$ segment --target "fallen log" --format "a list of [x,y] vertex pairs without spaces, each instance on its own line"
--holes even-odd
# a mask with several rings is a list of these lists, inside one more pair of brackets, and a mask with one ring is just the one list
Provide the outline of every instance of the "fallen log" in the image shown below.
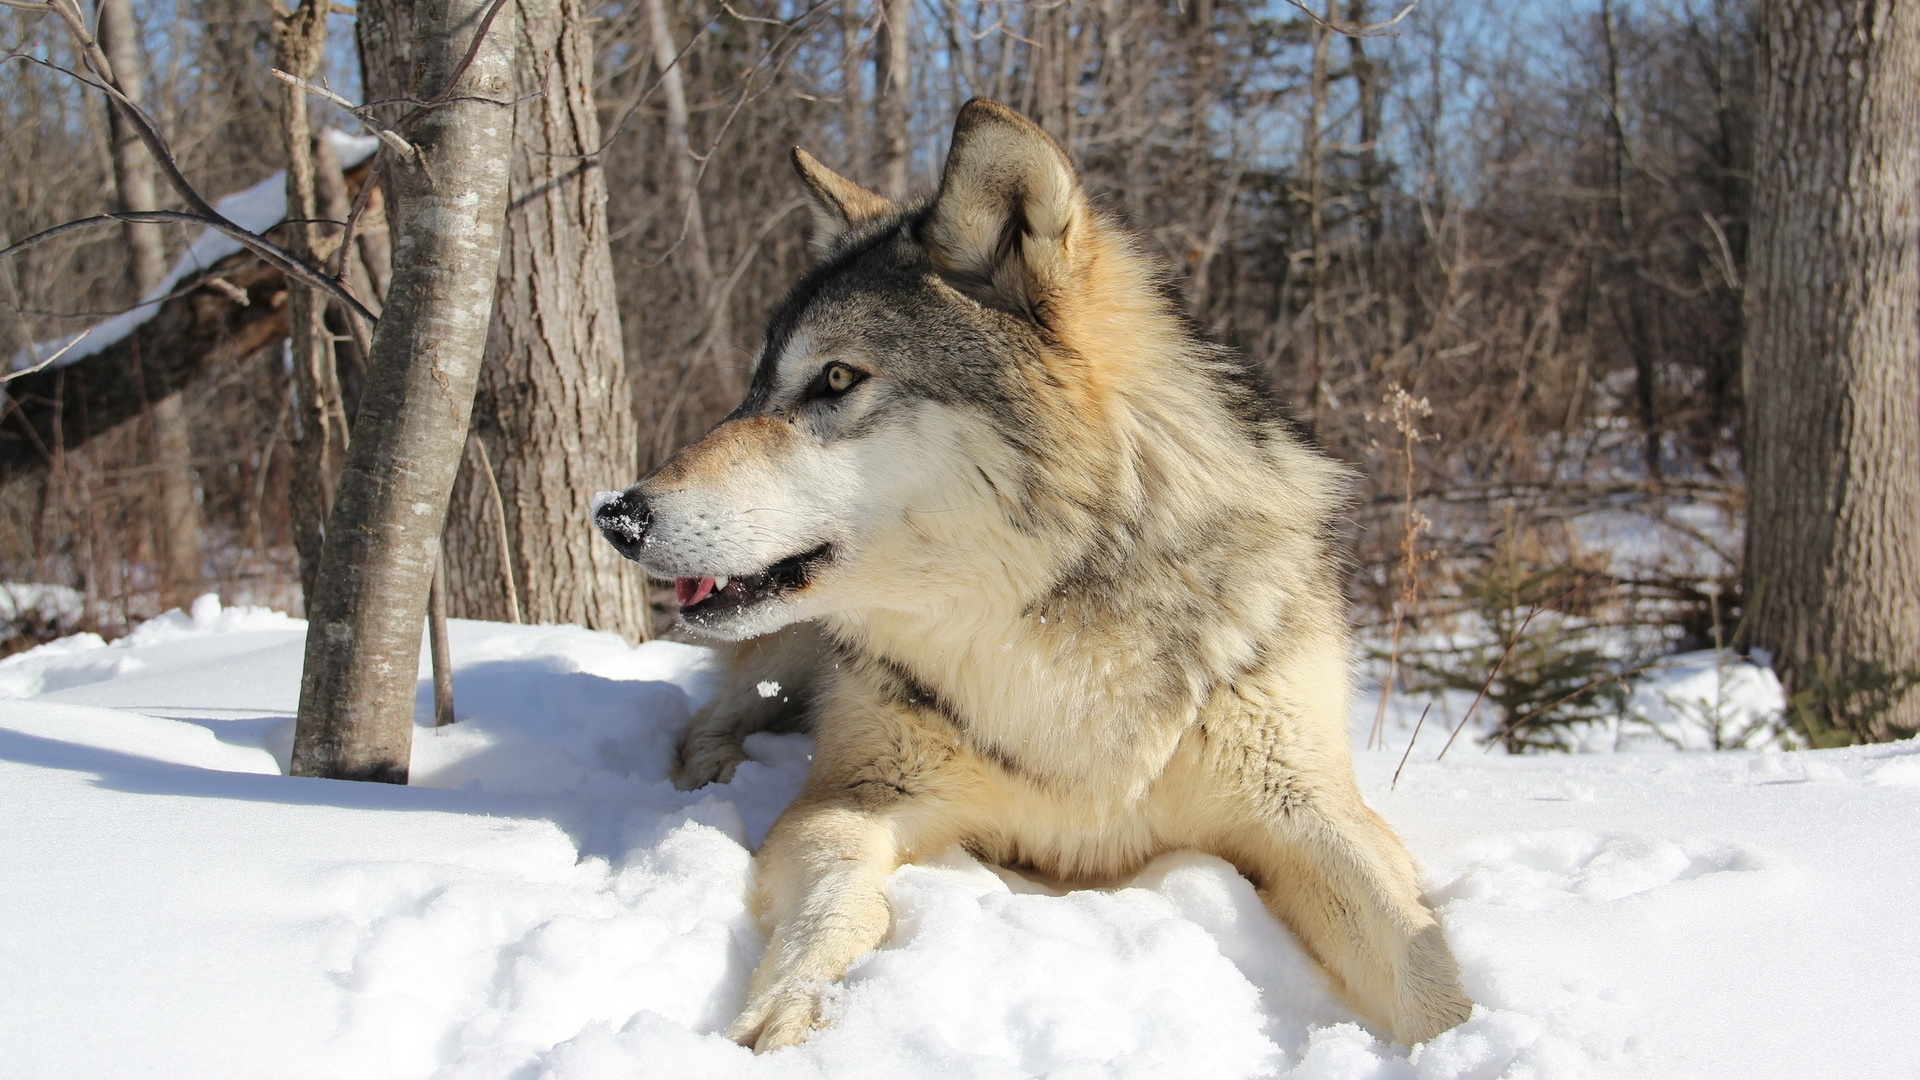
[[5,401],[0,416],[0,482],[48,466],[56,449],[71,449],[143,412],[149,402],[186,387],[206,371],[237,362],[288,334],[287,293],[283,274],[249,252],[229,255],[187,282],[147,320],[125,337],[76,362],[17,377],[3,386]]

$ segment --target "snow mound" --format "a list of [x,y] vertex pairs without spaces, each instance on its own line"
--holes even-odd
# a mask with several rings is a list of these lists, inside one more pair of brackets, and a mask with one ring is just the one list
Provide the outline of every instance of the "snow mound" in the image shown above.
[[[681,794],[666,781],[674,735],[711,689],[709,651],[667,642],[639,646],[577,628],[452,622],[457,725],[437,730],[422,680],[409,788],[286,778],[305,626],[299,620],[206,598],[111,644],[81,634],[0,662],[0,813],[5,813],[0,1041],[19,1075],[412,1078],[810,1077],[1469,1078],[1906,1076],[1920,1071],[1906,1000],[1920,942],[1910,914],[1920,870],[1920,757],[1916,744],[1817,752],[1635,753],[1518,758],[1459,752],[1436,762],[1426,734],[1395,785],[1399,749],[1356,754],[1362,788],[1413,849],[1478,1007],[1469,1022],[1417,1048],[1398,1047],[1364,1025],[1231,865],[1195,851],[1166,854],[1121,888],[1062,892],[952,849],[892,876],[893,932],[830,996],[832,1023],[801,1047],[757,1057],[722,1038],[764,944],[746,909],[751,847],[803,782],[811,746],[805,736],[754,736],[734,783]],[[1368,700],[1355,705],[1357,739],[1374,716]]]

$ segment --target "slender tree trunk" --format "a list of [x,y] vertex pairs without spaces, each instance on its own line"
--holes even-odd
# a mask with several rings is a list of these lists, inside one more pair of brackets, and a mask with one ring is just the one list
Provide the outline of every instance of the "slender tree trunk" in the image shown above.
[[[199,505],[191,454],[191,439],[181,391],[155,395],[147,411],[153,427],[164,603],[184,605],[197,593],[202,580]],[[132,124],[111,101],[107,106],[114,177],[122,210],[158,210],[153,163]],[[130,0],[99,0],[99,40],[114,75],[127,98],[139,105],[144,99],[145,68]],[[136,298],[144,299],[165,280],[168,268],[160,225],[128,223],[125,228],[130,256],[130,278]]]
[[849,164],[865,160],[867,127],[870,118],[864,97],[862,73],[864,66],[864,49],[862,45],[866,22],[861,16],[860,5],[852,0],[843,0],[840,6],[838,22],[841,50],[841,127],[845,144],[845,159]]
[[[348,434],[332,339],[325,322],[327,299],[310,288],[290,280],[288,301],[293,394],[297,397],[290,510],[306,609],[312,613],[326,530],[347,448]],[[288,219],[308,223],[319,217],[307,93],[284,83],[279,84],[287,165],[285,186]],[[325,47],[327,0],[305,0],[281,25],[275,59],[279,68],[305,80],[315,76]],[[315,224],[298,223],[288,226],[286,245],[293,254],[314,262],[327,234]]]
[[[1366,52],[1366,37],[1352,34],[1347,39],[1350,69],[1354,79],[1357,102],[1359,175],[1357,179],[1359,198],[1359,214],[1364,223],[1365,248],[1362,257],[1373,293],[1383,293],[1381,268],[1378,263],[1385,219],[1381,196],[1384,179],[1379,148],[1383,117],[1382,75]],[[1351,0],[1347,12],[1347,21],[1353,26],[1368,26],[1371,20],[1368,0]]]
[[1610,144],[1610,183],[1615,205],[1613,219],[1616,248],[1615,284],[1623,329],[1635,372],[1635,394],[1642,431],[1642,462],[1648,483],[1657,485],[1661,478],[1660,451],[1661,442],[1656,407],[1653,349],[1640,281],[1639,264],[1628,181],[1629,166],[1624,104],[1620,82],[1621,71],[1615,19],[1610,1],[1604,0],[1601,6],[1603,37],[1607,63],[1608,109],[1607,126]]
[[[646,0],[655,64],[661,71],[660,84],[666,108],[667,134],[666,150],[673,160],[683,218],[683,231],[689,265],[696,292],[696,306],[703,306],[711,299],[714,273],[708,239],[697,186],[698,170],[692,152],[689,130],[690,119],[682,71],[679,65],[679,47],[673,35],[663,0]],[[577,74],[591,83],[591,61],[585,69]]]
[[461,64],[492,6],[484,0],[442,0],[418,6],[404,0],[363,0],[358,9],[366,90],[369,99],[433,101],[432,107],[412,110],[398,127],[417,152],[390,165],[390,219],[396,234],[392,279],[369,359],[369,374],[332,514],[309,619],[292,769],[296,775],[406,782],[422,627],[448,503],[463,447],[487,338],[503,236],[513,132],[515,5],[501,7],[462,71]]
[[488,345],[473,414],[474,453],[467,453],[448,522],[448,577],[451,612],[460,617],[552,623],[577,623],[643,640],[649,632],[643,576],[589,528],[592,493],[629,484],[636,468],[637,430],[625,366],[607,224],[605,176],[598,159],[586,158],[601,142],[592,89],[593,49],[581,0],[521,0],[517,60],[519,111],[505,242]]
[[1747,587],[1751,641],[1772,651],[1775,665],[1815,737],[1886,740],[1920,729],[1920,522],[1920,164],[1920,6],[1882,0],[1840,5],[1808,0],[1773,0],[1764,11],[1762,95],[1754,162],[1754,202],[1745,295],[1744,378],[1749,499]]
[[[1330,84],[1329,59],[1331,32],[1317,22],[1308,26],[1312,47],[1309,115],[1303,148],[1310,252],[1312,263],[1310,282],[1311,339],[1309,353],[1302,376],[1301,410],[1317,430],[1321,426],[1322,385],[1326,377],[1324,367],[1330,348],[1331,329],[1326,304],[1326,267],[1328,256],[1324,224],[1324,194],[1322,140]],[[1330,23],[1337,15],[1333,2],[1328,0],[1323,17]]]
[[876,141],[875,170],[880,179],[883,194],[896,199],[903,198],[907,192],[909,171],[910,36],[912,0],[882,0],[880,15],[880,39],[877,43],[875,76],[876,90]]

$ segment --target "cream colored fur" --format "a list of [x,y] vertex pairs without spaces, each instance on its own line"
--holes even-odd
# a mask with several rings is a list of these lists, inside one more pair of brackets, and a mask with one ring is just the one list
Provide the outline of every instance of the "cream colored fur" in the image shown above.
[[[1033,388],[1053,437],[1037,467],[965,408],[923,403],[906,432],[882,432],[843,449],[798,451],[776,433],[692,447],[672,468],[672,498],[702,500],[700,521],[782,522],[772,491],[795,482],[795,455],[841,455],[810,464],[846,487],[840,503],[802,516],[843,515],[834,562],[789,613],[815,622],[735,647],[733,675],[685,735],[678,783],[730,778],[743,734],[782,719],[753,685],[771,679],[809,696],[818,745],[808,783],[757,852],[753,904],[770,938],[731,1036],[762,1051],[796,1043],[821,1022],[821,992],[888,934],[887,876],[901,864],[960,843],[986,859],[1087,886],[1121,882],[1163,851],[1193,847],[1230,859],[1324,968],[1337,991],[1382,1031],[1410,1045],[1460,1023],[1472,1008],[1405,848],[1363,800],[1352,775],[1347,725],[1350,643],[1328,530],[1344,499],[1345,471],[1290,436],[1255,445],[1196,368],[1205,361],[1156,291],[1153,264],[1092,212],[1063,154],[1031,124],[1001,106],[969,105],[923,240],[964,292],[1041,312],[1058,337],[1044,385]],[[1090,539],[1126,521],[1123,555],[1110,557]],[[818,219],[851,227],[873,209],[828,207]],[[790,554],[799,538],[766,538],[767,559]],[[1008,249],[1004,226],[1016,216],[1029,224]],[[818,179],[808,189],[831,203],[837,184]],[[820,363],[812,353],[793,360],[801,372]],[[1020,507],[1012,492],[1041,493]]]

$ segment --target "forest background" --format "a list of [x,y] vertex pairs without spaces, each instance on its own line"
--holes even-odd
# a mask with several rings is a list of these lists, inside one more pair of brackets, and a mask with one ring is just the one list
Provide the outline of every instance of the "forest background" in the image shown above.
[[[728,412],[743,393],[762,319],[806,265],[803,204],[786,159],[795,144],[888,195],[931,189],[954,112],[968,97],[996,97],[1033,116],[1080,164],[1090,189],[1168,259],[1198,327],[1250,355],[1330,452],[1364,472],[1352,516],[1353,600],[1380,677],[1407,689],[1486,688],[1510,749],[1569,746],[1561,733],[1619,706],[1633,677],[1677,651],[1749,647],[1742,355],[1761,28],[1745,0],[1551,4],[1474,0],[1325,3],[760,2],[518,0],[518,136],[499,298],[446,531],[446,601],[454,617],[581,623],[640,639],[668,630],[671,606],[586,530],[590,493],[630,482]],[[84,626],[112,635],[201,591],[299,613],[312,586],[331,462],[315,431],[352,422],[366,373],[365,346],[341,311],[318,305],[319,389],[285,282],[246,252],[169,283],[176,338],[140,337],[15,382],[0,422],[0,579],[64,587],[8,611],[9,652]],[[182,172],[207,197],[276,187],[308,134],[367,131],[360,118],[282,80],[294,12],[247,0],[141,0],[131,6],[148,111],[168,136]],[[126,202],[106,99],[48,65],[81,66],[52,19],[0,18],[0,77],[0,245]],[[0,263],[0,354],[32,365],[36,343],[60,342],[153,294],[130,267],[127,233],[103,228],[64,234]],[[1891,736],[1914,673],[1874,668],[1839,689],[1801,678],[1781,715],[1724,734],[1730,745],[1783,735],[1810,743]],[[317,219],[355,218],[356,248],[332,263],[376,297],[385,286],[378,158],[341,162],[333,139],[311,141]],[[396,77],[361,65],[354,9],[334,4],[314,35],[307,78],[353,103]],[[172,266],[199,230],[159,232]],[[594,388],[617,388],[617,408],[594,412]],[[515,285],[561,278],[576,286],[547,293]]]

